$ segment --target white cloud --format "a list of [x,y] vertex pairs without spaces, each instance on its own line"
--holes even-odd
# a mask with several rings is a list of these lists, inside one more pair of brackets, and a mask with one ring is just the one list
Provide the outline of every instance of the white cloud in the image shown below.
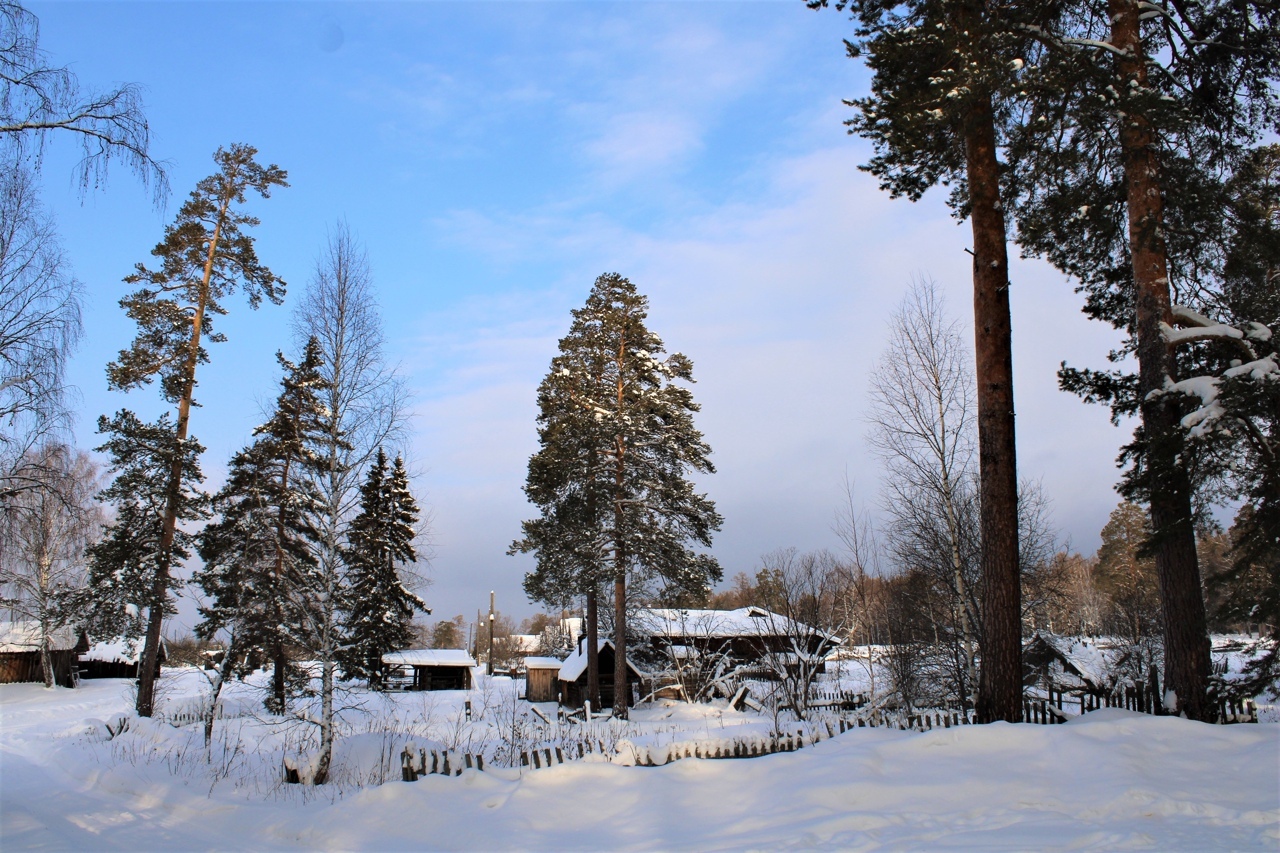
[[[433,328],[477,329],[462,336],[434,336],[420,341],[431,363],[446,371],[423,401],[421,458],[430,458],[441,526],[440,575],[466,575],[466,585],[510,584],[516,563],[501,554],[530,512],[520,492],[528,455],[536,449],[534,393],[556,345],[597,274],[611,270],[629,276],[651,300],[651,328],[694,360],[700,425],[712,445],[718,473],[704,481],[727,521],[715,549],[729,574],[750,569],[758,555],[777,546],[837,547],[830,525],[846,469],[864,501],[874,500],[879,468],[862,443],[865,375],[884,345],[884,323],[914,273],[928,272],[946,288],[952,313],[968,321],[971,309],[967,224],[957,225],[939,204],[892,201],[856,168],[857,152],[843,147],[781,162],[772,172],[769,192],[753,203],[731,203],[695,219],[667,222],[647,232],[632,230],[599,213],[583,216],[549,208],[506,217],[460,214],[436,224],[478,251],[527,259],[559,258],[565,272],[539,292],[467,302],[456,317],[432,320]],[[1110,333],[1085,321],[1068,283],[1039,263],[1015,262],[1014,331],[1022,474],[1040,478],[1077,547],[1089,547],[1113,503],[1111,458],[1122,435],[1108,426],[1104,415],[1057,391],[1053,374],[1061,358],[1087,362],[1110,347]]]

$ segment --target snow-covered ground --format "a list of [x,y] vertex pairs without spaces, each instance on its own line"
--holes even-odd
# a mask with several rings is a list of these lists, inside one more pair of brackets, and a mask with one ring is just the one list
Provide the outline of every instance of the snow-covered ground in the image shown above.
[[[1280,725],[1212,726],[1107,709],[1059,726],[968,726],[923,733],[859,728],[803,750],[747,760],[684,760],[653,769],[585,760],[539,770],[496,769],[401,783],[397,755],[410,731],[420,745],[486,737],[491,752],[514,738],[501,713],[521,711],[506,699],[514,685],[500,678],[474,692],[357,698],[339,754],[340,784],[314,788],[279,783],[281,757],[298,748],[305,729],[273,724],[252,714],[219,721],[210,763],[205,762],[199,727],[138,720],[112,739],[105,728],[130,708],[128,683],[115,680],[88,681],[76,690],[0,684],[0,848],[97,850],[306,849],[342,850],[459,849],[463,850],[877,848],[1280,850]],[[637,721],[614,735],[642,741],[755,732],[770,721],[720,707],[663,705],[637,711]],[[166,670],[171,713],[198,684],[199,673]],[[237,685],[227,700],[232,713],[253,711],[252,688]],[[472,700],[473,721],[463,715],[466,700]]]

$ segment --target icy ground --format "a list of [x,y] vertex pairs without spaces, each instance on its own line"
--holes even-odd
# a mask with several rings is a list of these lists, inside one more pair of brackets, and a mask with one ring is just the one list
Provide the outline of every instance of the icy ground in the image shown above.
[[[652,769],[585,761],[534,771],[503,770],[398,782],[398,764],[388,768],[394,780],[375,786],[377,756],[404,742],[368,723],[345,744],[339,759],[349,765],[344,784],[322,791],[278,784],[279,757],[290,745],[290,730],[247,717],[219,722],[212,764],[204,764],[198,727],[134,720],[127,731],[108,740],[104,725],[130,707],[126,681],[104,680],[50,692],[35,684],[0,685],[0,849],[102,850],[320,849],[617,850],[825,849],[1280,850],[1280,724],[1213,726],[1111,710],[1095,712],[1065,725],[962,727],[923,734],[861,728],[800,751],[747,760],[685,760]],[[398,696],[373,716],[410,713],[435,727],[437,741],[463,731],[455,713],[468,695],[476,704],[484,697],[476,691],[431,697]],[[642,732],[682,728],[688,734],[764,723],[726,710],[684,708],[642,710]],[[166,670],[168,684],[181,686],[183,677]]]

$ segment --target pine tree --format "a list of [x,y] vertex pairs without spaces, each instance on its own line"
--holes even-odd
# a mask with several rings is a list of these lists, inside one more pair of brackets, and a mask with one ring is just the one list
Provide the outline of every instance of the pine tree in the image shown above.
[[415,547],[419,510],[411,491],[403,459],[397,456],[389,473],[385,453],[379,449],[361,491],[361,511],[351,522],[347,532],[348,546],[344,552],[349,590],[350,611],[346,620],[347,646],[344,658],[344,671],[348,677],[366,678],[373,689],[380,690],[385,686],[385,672],[381,659],[383,654],[410,646],[415,638],[410,624],[416,611],[430,612],[423,601],[408,588],[402,577],[402,566],[418,561]]
[[[1030,34],[1059,12],[1058,4],[1030,3],[995,4],[982,0],[914,0],[895,4],[874,0],[832,0],[837,9],[849,11],[857,25],[855,40],[846,42],[851,58],[864,58],[874,73],[871,96],[849,102],[859,110],[849,128],[873,141],[877,154],[865,168],[880,178],[882,188],[917,201],[934,184],[952,185],[951,204],[957,216],[971,221],[980,486],[984,637],[977,714],[981,721],[1018,721],[1022,715],[1021,612],[1017,515],[1017,484],[1005,204],[1001,188],[1002,167],[999,157],[1003,126],[1017,91]],[[828,6],[828,0],[808,0],[811,7]]]
[[121,636],[140,643],[153,611],[167,616],[177,611],[172,596],[181,581],[169,574],[159,597],[154,583],[161,565],[172,565],[189,558],[193,536],[180,527],[166,548],[164,542],[163,519],[175,457],[181,457],[182,484],[177,520],[189,524],[209,518],[208,496],[198,488],[203,480],[198,458],[204,449],[193,436],[178,442],[171,418],[166,413],[153,423],[145,423],[129,410],[120,410],[113,418],[99,417],[97,432],[108,437],[96,450],[110,456],[109,471],[116,473],[112,483],[98,498],[115,506],[115,520],[105,528],[102,538],[86,550],[88,575],[86,589],[78,608],[86,617],[86,628],[92,636],[105,637]]
[[538,391],[540,449],[530,460],[525,494],[541,511],[541,516],[523,523],[524,538],[513,543],[512,551],[534,552],[538,566],[525,582],[526,589],[548,603],[570,590],[583,595],[610,576],[614,584],[615,716],[627,717],[626,609],[628,576],[658,577],[670,586],[703,593],[723,576],[715,558],[689,549],[690,542],[707,547],[723,521],[708,498],[696,492],[686,476],[689,470],[711,474],[710,449],[692,421],[699,408],[688,389],[676,382],[692,382],[692,362],[681,353],[666,355],[661,339],[646,328],[647,302],[630,281],[614,273],[597,278],[585,306],[573,312],[573,324]]
[[[264,296],[277,304],[283,299],[284,282],[258,261],[252,239],[243,229],[257,225],[259,220],[236,209],[251,189],[266,199],[273,186],[287,186],[285,171],[273,165],[264,168],[254,160],[257,150],[241,143],[213,155],[220,171],[200,182],[152,252],[162,263],[155,271],[139,263],[125,282],[143,287],[120,301],[129,317],[136,321],[140,330],[132,345],[107,367],[108,383],[113,390],[127,390],[149,384],[159,375],[163,397],[178,408],[174,439],[180,446],[187,438],[198,364],[209,359],[202,341],[219,342],[226,339],[213,331],[212,316],[227,313],[220,300],[243,288],[252,307],[256,308]],[[170,587],[171,557],[181,508],[184,455],[173,455],[167,500],[162,517],[162,536],[152,578],[153,600],[163,599]],[[149,615],[142,658],[136,711],[143,717],[152,714],[154,672],[161,636],[163,609],[155,608]]]
[[1062,385],[1090,400],[1110,401],[1116,414],[1141,414],[1141,427],[1122,458],[1130,464],[1121,493],[1149,505],[1153,528],[1150,548],[1156,560],[1164,619],[1165,691],[1177,711],[1202,720],[1214,714],[1207,698],[1209,643],[1195,542],[1195,494],[1202,457],[1186,441],[1187,399],[1165,392],[1189,375],[1200,355],[1185,348],[1186,338],[1168,334],[1178,325],[1197,325],[1198,301],[1221,277],[1229,177],[1264,129],[1274,128],[1279,114],[1274,85],[1280,71],[1280,10],[1272,4],[1221,2],[1153,5],[1135,0],[1099,0],[1078,5],[1033,33],[1039,48],[1025,78],[1026,104],[1011,145],[1011,182],[1018,196],[1019,243],[1079,279],[1089,314],[1128,332],[1130,338],[1111,360],[1137,355],[1138,374],[1063,370]]
[[285,712],[290,668],[288,649],[291,644],[307,645],[317,590],[315,544],[319,537],[313,520],[323,504],[307,474],[318,462],[316,446],[325,433],[325,410],[316,396],[324,384],[318,347],[312,340],[298,365],[277,354],[285,374],[272,418],[255,430],[256,440],[232,459],[227,482],[213,500],[219,518],[199,534],[199,551],[205,565],[196,578],[211,600],[202,610],[202,634],[208,636],[233,625],[244,650],[256,650],[274,663],[274,676],[267,708],[276,714]]

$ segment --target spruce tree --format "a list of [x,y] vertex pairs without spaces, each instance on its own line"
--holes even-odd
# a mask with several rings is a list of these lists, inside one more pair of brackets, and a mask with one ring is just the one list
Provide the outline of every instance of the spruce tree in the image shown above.
[[524,583],[532,595],[558,597],[570,589],[584,595],[609,576],[614,583],[615,716],[628,716],[626,612],[628,575],[662,578],[668,585],[702,594],[723,575],[714,557],[689,549],[690,542],[707,548],[722,521],[712,502],[687,479],[688,472],[714,473],[709,447],[692,421],[699,407],[683,383],[692,381],[692,362],[681,353],[666,354],[661,339],[646,328],[647,300],[628,279],[614,273],[598,277],[584,307],[573,312],[573,322],[538,391],[540,449],[530,460],[525,493],[542,515],[523,523],[524,538],[513,543],[512,551],[533,552],[538,565]]
[[412,619],[416,611],[430,612],[423,601],[407,587],[402,576],[402,566],[418,561],[415,546],[419,509],[410,489],[408,477],[402,458],[397,456],[389,472],[385,454],[380,447],[361,490],[361,509],[347,530],[348,547],[344,550],[350,608],[346,621],[347,643],[343,669],[348,677],[365,678],[374,690],[385,688],[385,670],[381,660],[384,653],[408,647],[413,642]]
[[255,430],[256,440],[232,459],[227,482],[213,499],[219,518],[200,533],[199,551],[206,564],[195,578],[211,599],[202,610],[204,621],[201,630],[207,636],[234,624],[244,650],[256,650],[273,662],[274,676],[267,708],[276,714],[285,712],[290,668],[288,646],[308,644],[317,588],[315,546],[318,536],[314,521],[323,504],[307,472],[319,463],[316,449],[326,432],[326,413],[317,396],[324,383],[318,346],[311,340],[300,363],[294,364],[280,354],[276,355],[284,371],[282,389],[270,419]]
[[1060,12],[1058,4],[1030,3],[995,4],[984,0],[910,0],[901,4],[878,0],[809,0],[810,7],[832,5],[851,14],[856,24],[854,39],[846,42],[851,58],[864,59],[874,73],[871,96],[849,102],[860,113],[848,122],[852,131],[872,140],[877,154],[864,168],[881,179],[881,187],[916,200],[937,183],[952,187],[951,204],[957,216],[971,221],[980,488],[984,634],[977,714],[980,721],[1018,721],[1022,715],[1021,610],[1011,332],[1005,209],[999,156],[1004,124],[1016,94],[1030,33]]
[[[227,313],[221,301],[240,287],[247,295],[250,306],[256,308],[264,297],[277,304],[283,299],[285,283],[259,262],[247,229],[259,221],[239,210],[249,189],[267,198],[273,186],[287,186],[285,171],[273,165],[264,168],[255,161],[256,148],[240,143],[214,153],[219,172],[200,181],[153,252],[161,264],[153,270],[140,263],[125,282],[143,286],[120,301],[128,316],[136,321],[140,330],[131,347],[107,367],[108,383],[113,390],[129,390],[153,382],[158,375],[163,397],[176,406],[175,440],[180,446],[187,438],[198,364],[209,359],[202,341],[219,342],[226,339],[213,331],[212,316]],[[172,456],[167,499],[162,516],[162,537],[152,579],[153,599],[162,600],[170,586],[171,556],[181,509],[184,455]],[[149,616],[142,658],[137,707],[140,716],[152,715],[154,670],[161,636],[163,609],[155,608]]]
[[153,612],[168,616],[176,611],[172,593],[181,582],[166,572],[166,584],[158,596],[155,581],[160,566],[177,564],[189,557],[193,536],[179,527],[169,545],[164,545],[163,516],[168,503],[170,476],[175,457],[181,457],[182,484],[177,519],[188,524],[208,518],[208,495],[199,489],[203,476],[198,461],[203,449],[193,436],[178,442],[168,413],[153,423],[145,423],[129,410],[120,410],[113,418],[99,417],[98,433],[109,437],[96,450],[110,457],[109,471],[116,473],[112,483],[98,496],[101,501],[115,505],[115,517],[99,541],[86,549],[88,581],[77,609],[85,615],[87,632],[96,637],[121,636],[140,643]]

